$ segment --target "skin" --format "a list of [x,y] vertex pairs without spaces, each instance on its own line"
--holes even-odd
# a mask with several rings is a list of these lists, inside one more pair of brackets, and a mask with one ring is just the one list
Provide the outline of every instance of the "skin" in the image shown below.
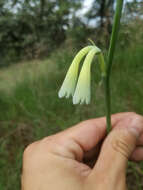
[[112,115],[112,130],[108,136],[106,134],[106,119],[103,117],[82,122],[66,130],[33,143],[26,148],[23,155],[22,190],[90,190],[127,190],[126,181],[126,171],[128,159],[139,161],[143,160],[143,148],[141,147],[143,144],[143,117],[134,113],[120,113],[118,114]]

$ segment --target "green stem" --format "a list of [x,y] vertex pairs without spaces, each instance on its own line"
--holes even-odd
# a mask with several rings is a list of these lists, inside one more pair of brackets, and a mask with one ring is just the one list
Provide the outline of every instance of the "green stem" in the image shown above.
[[109,133],[111,129],[111,105],[110,90],[110,85],[109,78],[110,77],[106,76],[103,78],[104,82],[105,93],[105,97],[106,111],[106,117],[107,129],[107,133]]
[[110,88],[110,78],[112,65],[114,53],[115,52],[115,48],[117,40],[120,23],[120,20],[122,11],[123,3],[124,0],[117,0],[116,10],[115,13],[113,26],[111,38],[110,43],[108,54],[107,61],[106,73],[106,77],[104,77],[105,91],[106,110],[106,114],[107,128],[107,132],[110,132],[111,128],[111,105]]

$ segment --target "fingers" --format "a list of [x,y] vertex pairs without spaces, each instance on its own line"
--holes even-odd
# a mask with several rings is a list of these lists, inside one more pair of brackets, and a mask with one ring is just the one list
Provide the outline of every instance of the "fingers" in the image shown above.
[[[62,156],[66,157],[80,161],[82,160],[84,155],[88,156],[92,151],[92,155],[96,155],[98,152],[96,145],[105,137],[106,133],[106,121],[105,116],[101,118],[93,119],[86,121],[80,123],[66,130],[55,135],[49,136],[38,142],[44,149],[45,146],[45,151],[48,151],[56,154],[60,154]],[[119,114],[114,114],[111,119],[112,123],[112,127],[120,126],[118,124],[122,121],[126,120],[131,115],[135,115],[131,113],[117,113]]]
[[138,147],[139,146],[143,146],[143,134],[141,134],[137,142]]
[[74,126],[51,137],[52,138],[54,139],[51,141],[56,143],[56,145],[51,150],[55,152],[59,145],[63,149],[59,148],[60,152],[57,153],[63,156],[72,159],[74,159],[78,161],[82,161],[85,154],[85,153],[90,154],[90,150],[91,151],[93,155],[95,150],[96,153],[96,146],[101,139],[103,139],[106,134],[106,121],[105,117],[103,117],[101,118],[88,120],[80,123]]
[[[99,147],[101,147],[96,145],[105,137],[106,133],[106,118],[104,117],[101,118],[93,119],[86,121],[82,122],[79,124],[63,132],[62,131],[62,135],[69,138],[69,136],[77,143],[78,143],[84,152],[84,160],[86,164],[87,162],[90,166],[94,164],[97,156],[99,152]],[[113,128],[117,126],[119,127],[118,123],[121,121],[124,123],[125,119],[128,124],[128,119],[137,114],[130,112],[126,112],[124,113],[113,114],[111,119],[112,125]],[[128,125],[124,124],[127,125],[122,127],[127,127]]]
[[[61,133],[62,136],[63,134],[63,138],[70,137],[72,137],[76,142],[80,144],[80,145],[83,149],[85,152],[90,150],[94,148],[97,144],[106,134],[106,118],[104,117],[100,117],[102,118],[92,119],[88,120],[80,123],[69,129]],[[127,112],[125,113],[123,113],[113,114],[111,119],[112,125],[113,128],[120,120],[122,120],[128,116],[130,114]]]
[[137,146],[133,152],[130,158],[131,160],[136,161],[142,161],[143,159],[143,134],[141,134],[137,141]]
[[106,134],[106,122],[105,118],[100,118],[96,119],[92,119],[87,121],[82,122],[74,127],[68,130],[66,135],[71,138],[81,146],[84,152],[90,151],[91,149],[95,148],[95,147],[98,143]]
[[[96,145],[103,139],[106,134],[106,121],[105,117],[94,119],[93,119],[86,121],[80,123],[64,131],[54,135],[47,137],[42,140],[38,142],[39,146],[47,152],[50,152],[55,154],[59,154],[60,156],[67,157],[71,159],[75,159],[79,161],[81,161],[83,158],[85,152],[89,152],[92,149],[96,150],[95,149]],[[127,113],[123,113],[119,114],[116,114],[112,116],[112,126],[113,126],[123,118],[124,118]]]
[[[105,172],[107,180],[111,178],[119,178],[119,173],[121,177],[125,177],[125,174],[127,162],[132,153],[136,146],[137,140],[139,137],[143,132],[143,118],[140,116],[136,114],[129,114],[128,117],[127,117],[120,121],[107,137],[104,142],[98,159],[94,168],[91,174],[91,178],[93,178],[94,180],[95,175],[99,177],[100,178]],[[141,159],[142,157],[142,149],[138,149],[133,153],[132,157],[137,157],[135,158]]]
[[131,156],[131,159],[135,161],[142,161],[143,159],[143,147],[137,147],[134,151]]

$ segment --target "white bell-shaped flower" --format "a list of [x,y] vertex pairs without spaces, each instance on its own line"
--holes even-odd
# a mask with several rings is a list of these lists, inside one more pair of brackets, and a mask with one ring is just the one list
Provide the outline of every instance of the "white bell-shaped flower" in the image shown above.
[[64,97],[69,98],[70,94],[71,95],[73,96],[75,89],[77,81],[79,66],[79,64],[84,56],[92,49],[95,47],[93,46],[88,46],[86,47],[79,51],[79,52],[75,57],[69,69],[62,85],[59,91],[58,95],[60,98]]
[[90,50],[86,57],[81,70],[78,80],[75,92],[73,98],[73,104],[79,104],[77,103],[83,104],[85,102],[87,104],[91,103],[90,102],[91,92],[90,86],[91,86],[90,82],[91,84],[91,64],[95,54],[101,52],[101,50],[95,46],[95,47]]

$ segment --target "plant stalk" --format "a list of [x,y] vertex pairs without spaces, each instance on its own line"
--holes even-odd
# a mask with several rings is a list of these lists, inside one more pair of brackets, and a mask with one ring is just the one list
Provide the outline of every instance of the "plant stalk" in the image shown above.
[[115,13],[113,25],[111,37],[109,48],[107,60],[106,71],[106,76],[104,78],[105,94],[106,110],[106,115],[107,129],[107,133],[109,133],[111,129],[111,103],[110,86],[110,78],[112,65],[115,49],[116,44],[118,36],[119,28],[120,24],[120,20],[122,12],[123,4],[124,0],[117,0],[116,10]]

